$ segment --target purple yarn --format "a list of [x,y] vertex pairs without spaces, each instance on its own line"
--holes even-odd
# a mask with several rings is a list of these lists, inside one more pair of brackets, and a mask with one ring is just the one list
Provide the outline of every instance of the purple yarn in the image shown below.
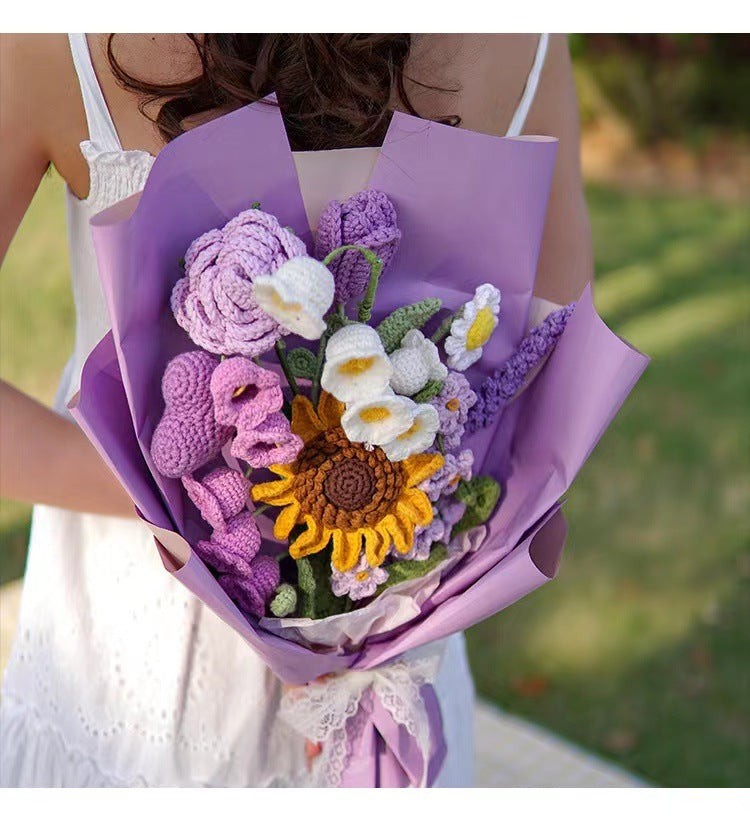
[[[365,247],[377,254],[382,261],[384,270],[388,267],[398,247],[401,236],[397,223],[395,208],[386,195],[375,190],[365,190],[352,196],[342,204],[335,200],[331,201],[320,216],[315,247],[315,256],[321,261],[332,251],[340,246],[352,244]],[[335,258],[328,266],[335,278],[335,302],[344,302],[364,292],[370,276],[370,266],[362,255],[355,250],[350,250]]]
[[524,338],[506,363],[485,380],[477,392],[477,402],[469,411],[466,427],[467,433],[472,433],[493,423],[502,407],[515,396],[522,387],[530,374],[550,353],[563,333],[575,307],[574,302],[551,313],[541,324],[530,331]]
[[192,243],[185,256],[185,276],[176,283],[171,296],[171,308],[177,322],[198,346],[215,354],[257,356],[272,348],[284,330],[256,302],[253,296],[253,282],[256,276],[271,274],[290,258],[308,254],[305,245],[294,233],[282,227],[274,216],[257,209],[250,209],[241,213],[222,228],[207,232]]
[[469,411],[476,402],[477,398],[464,375],[458,372],[451,371],[445,379],[441,392],[429,402],[437,409],[439,420],[439,431],[443,437],[444,447],[450,450],[458,448],[465,431],[465,426]]
[[282,409],[283,395],[278,375],[258,365],[245,357],[237,356],[222,361],[215,369],[210,383],[217,420],[229,426],[234,426],[239,430],[254,427],[271,414]]
[[265,468],[275,464],[288,464],[296,459],[304,444],[303,440],[291,431],[290,422],[282,412],[274,412],[259,423],[243,427],[241,417],[238,423],[237,435],[232,444],[231,453],[234,457],[246,461],[252,468]]
[[277,560],[266,556],[258,556],[261,539],[253,514],[245,510],[228,520],[225,531],[215,532],[209,541],[200,541],[196,548],[200,558],[218,572],[218,580],[225,592],[245,611],[258,616],[265,614],[265,607],[279,583],[280,575]]
[[250,482],[243,474],[227,467],[220,467],[206,474],[199,482],[190,475],[182,476],[182,482],[191,500],[199,510],[204,520],[212,526],[214,530],[221,531],[225,529],[227,520],[239,514],[245,507],[248,501]]
[[192,351],[177,356],[170,361],[162,378],[162,392],[165,402],[164,412],[153,434],[151,445],[151,456],[159,472],[168,477],[178,478],[193,472],[217,456],[232,434],[232,429],[216,421],[213,399],[210,388],[211,378],[218,361],[206,352]]

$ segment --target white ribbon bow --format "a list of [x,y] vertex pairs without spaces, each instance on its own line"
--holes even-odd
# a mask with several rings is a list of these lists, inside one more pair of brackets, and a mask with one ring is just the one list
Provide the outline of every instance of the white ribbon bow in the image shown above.
[[338,787],[350,756],[348,740],[356,741],[368,720],[364,718],[356,730],[346,728],[348,723],[356,715],[365,692],[370,688],[396,723],[403,725],[418,744],[424,764],[421,786],[426,786],[430,747],[429,717],[420,693],[420,687],[435,682],[445,647],[445,641],[441,640],[421,647],[383,666],[366,671],[346,670],[317,680],[307,685],[289,688],[282,697],[279,712],[280,717],[307,739],[322,744],[321,754],[314,760],[311,777],[319,785]]

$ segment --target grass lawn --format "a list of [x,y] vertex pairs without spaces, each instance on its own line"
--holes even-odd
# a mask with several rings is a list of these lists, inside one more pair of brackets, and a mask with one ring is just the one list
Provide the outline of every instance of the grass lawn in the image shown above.
[[[608,324],[655,360],[574,485],[565,509],[570,523],[569,541],[559,579],[469,633],[470,653],[479,691],[505,708],[529,718],[615,760],[656,784],[675,786],[745,786],[750,778],[750,658],[750,483],[747,415],[750,402],[750,242],[748,210],[699,198],[625,194],[595,187],[588,192],[597,252],[597,305]],[[48,402],[72,343],[72,306],[66,278],[67,261],[59,179],[46,179],[4,265],[0,285],[0,375]],[[22,574],[29,510],[6,502],[0,508],[0,581]]]

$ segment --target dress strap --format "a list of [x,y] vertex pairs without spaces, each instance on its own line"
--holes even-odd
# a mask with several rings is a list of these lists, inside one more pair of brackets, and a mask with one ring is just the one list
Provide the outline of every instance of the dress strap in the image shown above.
[[522,132],[530,109],[534,99],[545,60],[548,46],[549,34],[540,34],[536,54],[523,94],[509,126],[506,136],[511,137],[519,136]]
[[122,147],[100,85],[95,73],[85,32],[78,34],[68,34],[71,52],[81,91],[89,132],[89,139],[103,151],[121,151]]

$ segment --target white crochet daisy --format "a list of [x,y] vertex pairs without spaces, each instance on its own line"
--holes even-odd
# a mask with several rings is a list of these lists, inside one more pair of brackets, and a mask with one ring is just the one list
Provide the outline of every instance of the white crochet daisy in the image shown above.
[[341,419],[341,424],[348,439],[353,442],[368,443],[374,445],[382,445],[390,442],[406,431],[413,425],[417,406],[412,400],[395,394],[387,388],[381,395],[348,405]]
[[390,355],[393,372],[390,382],[391,388],[397,393],[402,395],[411,396],[419,392],[431,380],[445,379],[449,369],[441,362],[438,349],[434,342],[426,338],[420,330],[412,329],[403,337],[400,348]]
[[323,264],[311,257],[301,256],[287,260],[271,275],[255,277],[253,285],[254,297],[259,306],[283,327],[289,331],[311,340],[319,339],[326,327],[323,319],[333,302],[335,286],[332,273]]
[[417,404],[406,398],[413,409],[413,421],[410,427],[382,447],[388,459],[392,462],[403,461],[412,455],[424,453],[432,446],[439,429],[439,416],[435,407],[430,404]]
[[452,323],[450,333],[445,342],[445,350],[448,355],[448,367],[457,371],[463,371],[480,359],[484,347],[497,326],[501,295],[499,290],[490,284],[482,284],[476,289],[474,297],[463,306],[461,314]]
[[368,325],[356,323],[345,326],[336,332],[329,340],[326,349],[326,359],[321,379],[322,388],[344,403],[366,400],[381,395],[387,387],[392,373],[392,367],[378,333]]

